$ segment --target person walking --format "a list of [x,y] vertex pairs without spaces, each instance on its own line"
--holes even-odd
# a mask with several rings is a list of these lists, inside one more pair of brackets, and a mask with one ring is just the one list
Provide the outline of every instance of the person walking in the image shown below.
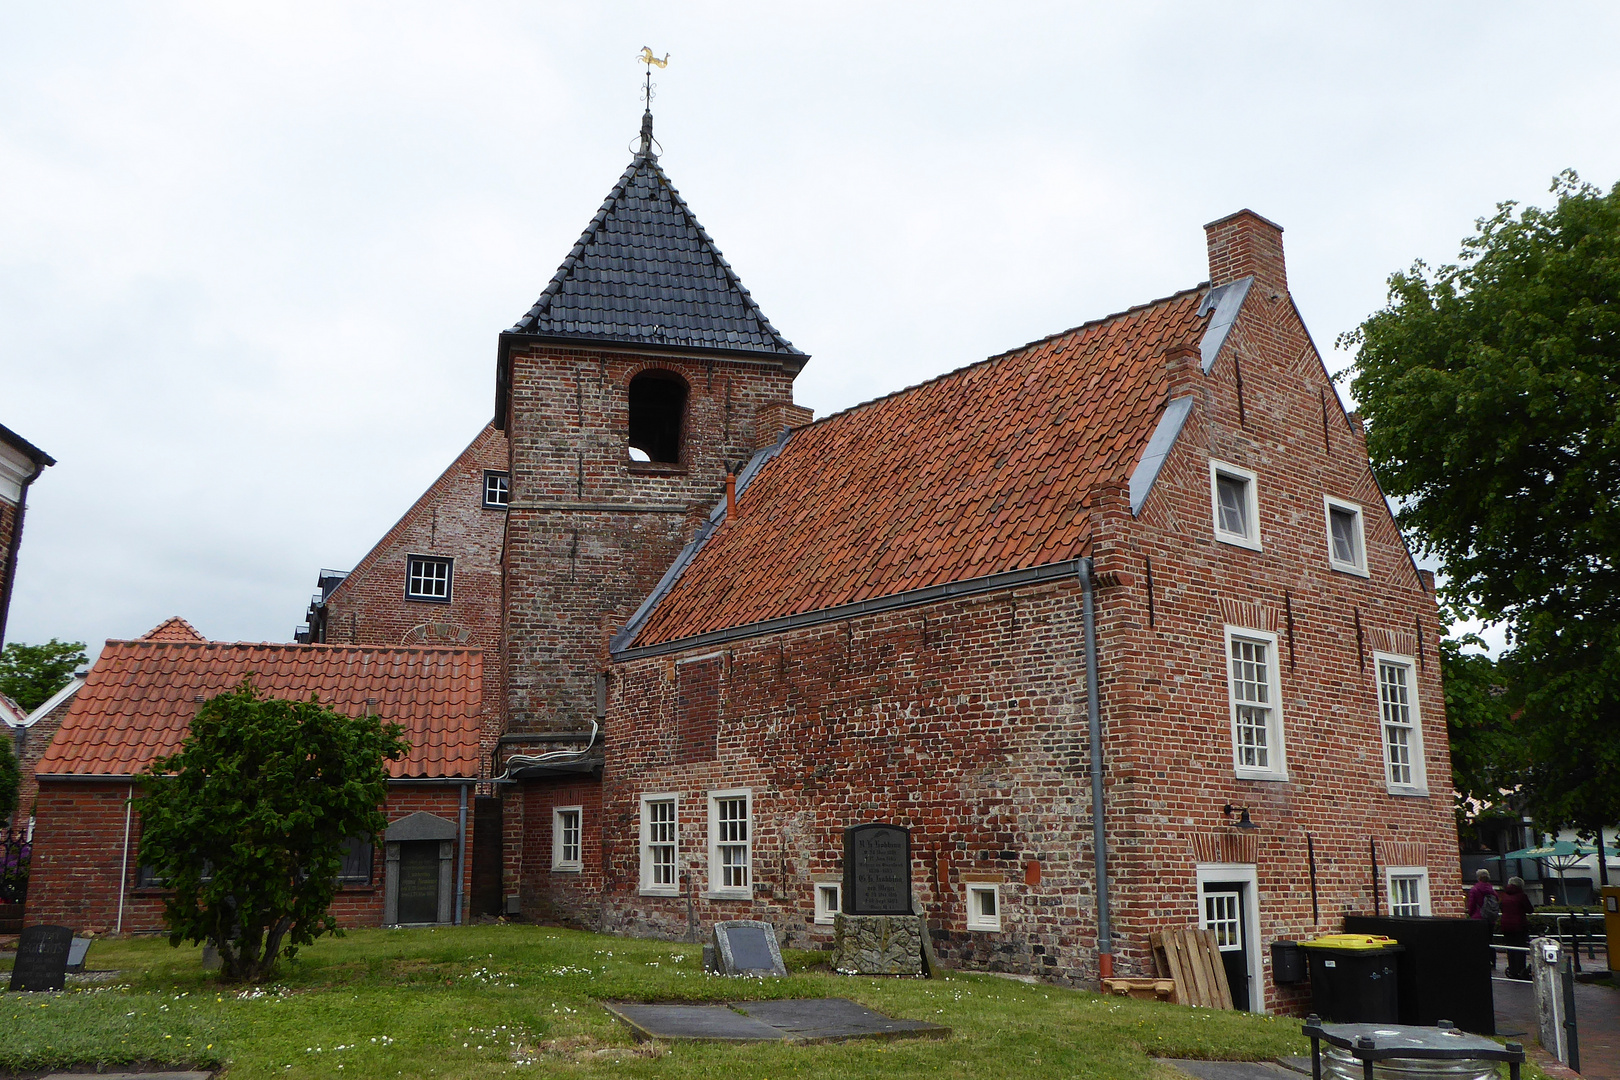
[[[1476,881],[1467,894],[1466,911],[1469,918],[1482,920],[1487,924],[1487,945],[1493,940],[1501,914],[1500,900],[1491,879],[1490,871],[1484,867],[1476,870]],[[1492,947],[1490,951],[1492,969],[1496,968],[1496,952]]]
[[1509,952],[1509,960],[1506,974],[1508,978],[1528,981],[1532,977],[1528,957],[1529,935],[1529,916],[1536,909],[1524,890],[1522,878],[1515,876],[1510,879],[1498,898],[1501,912],[1500,927],[1505,944],[1525,951]]

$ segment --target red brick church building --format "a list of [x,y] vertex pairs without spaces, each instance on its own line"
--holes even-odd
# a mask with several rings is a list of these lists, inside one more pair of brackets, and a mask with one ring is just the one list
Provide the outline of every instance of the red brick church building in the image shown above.
[[[501,900],[508,910],[635,934],[701,938],[715,919],[767,918],[793,946],[829,940],[846,826],[884,820],[912,828],[915,893],[944,962],[1088,982],[1109,962],[1124,974],[1148,970],[1151,931],[1196,921],[1217,931],[1241,1002],[1254,1009],[1298,1005],[1268,974],[1267,943],[1336,928],[1346,911],[1458,914],[1457,857],[1432,579],[1413,565],[1370,469],[1359,419],[1346,413],[1288,291],[1281,228],[1247,210],[1207,225],[1209,279],[817,421],[793,402],[793,380],[809,358],[774,328],[676,191],[652,150],[649,117],[641,148],[533,308],[498,340],[494,422],[352,574],[325,576],[306,635],[317,642],[467,644],[485,649],[484,775],[506,834]],[[1099,896],[1098,834],[1105,837],[1107,889]],[[1101,774],[1101,821],[1094,819],[1093,762]]]

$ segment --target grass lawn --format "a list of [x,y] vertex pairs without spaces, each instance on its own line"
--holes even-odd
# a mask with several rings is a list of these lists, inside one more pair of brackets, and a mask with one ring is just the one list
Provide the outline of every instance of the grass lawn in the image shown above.
[[[199,950],[148,938],[95,942],[87,966],[123,972],[112,984],[58,995],[0,993],[0,1071],[150,1062],[228,1066],[228,1079],[568,1076],[654,1077],[675,1080],[805,1077],[1134,1078],[1156,1075],[1151,1056],[1256,1059],[1308,1052],[1297,1021],[1133,1001],[971,974],[936,980],[857,978],[832,974],[820,954],[788,951],[789,978],[737,981],[703,974],[699,946],[614,938],[548,927],[494,925],[438,930],[361,930],[322,940],[283,966],[278,982],[262,987],[226,987],[200,968]],[[635,1043],[597,1001],[735,1000],[823,996],[849,997],[890,1015],[936,1021],[954,1029],[951,1039],[800,1046]]]

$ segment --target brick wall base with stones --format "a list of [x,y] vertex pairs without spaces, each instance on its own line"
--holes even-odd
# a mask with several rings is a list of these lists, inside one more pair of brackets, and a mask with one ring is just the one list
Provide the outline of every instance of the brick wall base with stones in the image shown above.
[[[162,933],[165,890],[138,887],[140,827],[138,815],[128,815],[128,850],[124,845],[127,800],[139,791],[127,782],[46,780],[41,782],[25,922],[29,925],[64,925],[79,933],[110,934],[120,927],[120,896],[123,901],[121,924],[124,933]],[[383,920],[385,873],[383,844],[374,846],[371,885],[343,885],[330,910],[341,927],[381,926]],[[420,810],[457,822],[459,810],[459,788],[455,785],[391,784],[385,816],[392,822]],[[473,823],[469,792],[467,863],[463,872],[463,897],[469,896]]]

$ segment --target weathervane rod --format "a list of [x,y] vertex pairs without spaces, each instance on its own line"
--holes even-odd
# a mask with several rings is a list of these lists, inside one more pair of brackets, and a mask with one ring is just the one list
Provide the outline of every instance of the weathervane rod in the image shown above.
[[654,95],[651,83],[651,69],[655,65],[662,69],[666,67],[669,59],[669,53],[665,53],[662,59],[658,58],[649,46],[644,46],[636,60],[646,65],[646,78],[643,94],[645,106],[642,124],[640,153],[650,153],[653,141],[652,130],[651,102]]

